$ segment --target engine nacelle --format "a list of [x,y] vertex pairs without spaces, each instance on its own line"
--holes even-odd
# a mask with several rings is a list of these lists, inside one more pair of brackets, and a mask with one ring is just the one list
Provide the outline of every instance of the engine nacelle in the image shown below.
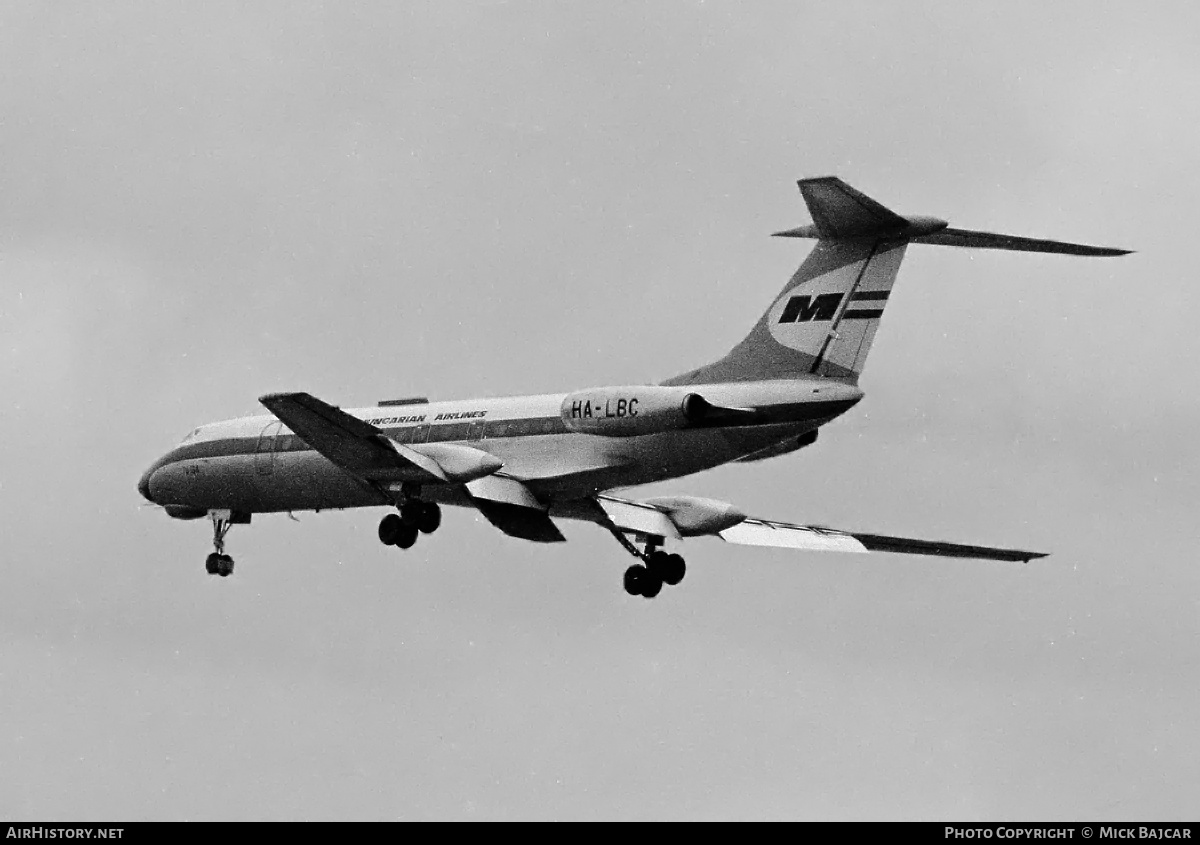
[[686,428],[703,422],[710,406],[702,397],[683,388],[663,386],[632,386],[628,387],[606,387],[580,391],[566,396],[561,407],[561,418],[570,431],[606,436],[621,437],[636,436]]

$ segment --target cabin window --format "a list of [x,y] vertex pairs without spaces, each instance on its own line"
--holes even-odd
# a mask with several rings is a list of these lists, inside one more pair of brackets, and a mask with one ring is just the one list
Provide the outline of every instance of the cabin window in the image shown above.
[[469,423],[452,423],[452,424],[441,426],[442,431],[439,440],[451,440],[456,441],[468,439]]
[[393,431],[390,436],[397,442],[404,444],[411,443],[413,440],[413,436],[416,430],[413,426]]

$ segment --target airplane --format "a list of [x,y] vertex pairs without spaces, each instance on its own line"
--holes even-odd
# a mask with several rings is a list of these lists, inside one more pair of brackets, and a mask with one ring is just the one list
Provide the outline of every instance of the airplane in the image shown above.
[[882,552],[1019,562],[1045,557],[1045,553],[856,532],[752,517],[730,503],[692,496],[631,497],[618,491],[691,474],[731,462],[750,463],[789,454],[814,444],[820,428],[850,410],[864,395],[858,383],[909,243],[1088,256],[1124,256],[1123,250],[954,228],[941,218],[899,215],[834,176],[799,180],[798,186],[813,223],[777,233],[778,237],[816,239],[815,247],[744,339],[722,358],[657,384],[604,386],[553,394],[431,402],[423,397],[382,401],[371,407],[344,410],[305,392],[269,393],[259,399],[270,413],[201,425],[150,466],[137,483],[140,494],[175,519],[211,519],[214,551],[205,559],[208,574],[226,577],[233,572],[233,558],[225,553],[225,538],[232,525],[249,523],[253,514],[388,506],[376,532],[381,543],[406,550],[441,526],[443,505],[472,508],[508,536],[541,543],[565,541],[555,520],[581,520],[605,528],[636,561],[623,574],[626,593],[650,599],[684,579],[686,561],[663,546],[694,537],[716,537],[734,544],[845,552]]

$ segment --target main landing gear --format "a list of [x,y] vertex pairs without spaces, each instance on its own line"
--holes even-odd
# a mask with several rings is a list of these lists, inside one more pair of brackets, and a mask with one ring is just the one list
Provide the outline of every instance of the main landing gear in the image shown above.
[[208,574],[227,577],[233,573],[234,561],[232,557],[224,553],[225,537],[234,523],[232,512],[227,510],[215,510],[208,512],[213,526],[213,538],[214,552],[208,555],[206,559],[206,570]]
[[657,596],[664,585],[674,586],[681,582],[686,573],[685,560],[679,554],[669,554],[659,549],[662,539],[658,537],[646,537],[644,549],[640,549],[621,532],[613,530],[613,534],[628,552],[643,562],[629,567],[624,574],[623,583],[625,591],[632,596],[642,596],[648,599]]
[[382,519],[378,528],[378,536],[383,545],[393,545],[403,549],[412,548],[420,533],[431,534],[440,526],[442,516],[440,507],[436,504],[413,499],[399,505],[399,514],[389,514]]

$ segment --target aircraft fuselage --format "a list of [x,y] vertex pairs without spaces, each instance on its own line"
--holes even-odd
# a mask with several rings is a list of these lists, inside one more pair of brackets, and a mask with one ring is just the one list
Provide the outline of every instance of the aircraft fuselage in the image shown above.
[[[864,394],[855,386],[826,379],[801,378],[694,386],[710,402],[758,411],[754,424],[673,429],[635,436],[607,436],[570,430],[565,393],[360,408],[347,411],[401,444],[457,443],[485,451],[504,462],[498,474],[519,479],[541,500],[553,506],[608,490],[679,477],[718,466],[815,430],[852,407]],[[181,517],[199,517],[214,509],[256,513],[380,506],[379,494],[317,452],[271,415],[256,415],[202,425],[150,467],[139,482],[141,493]],[[420,490],[424,499],[452,505],[471,505],[460,484],[426,484]],[[589,414],[616,416],[637,412],[625,399],[586,408]]]

